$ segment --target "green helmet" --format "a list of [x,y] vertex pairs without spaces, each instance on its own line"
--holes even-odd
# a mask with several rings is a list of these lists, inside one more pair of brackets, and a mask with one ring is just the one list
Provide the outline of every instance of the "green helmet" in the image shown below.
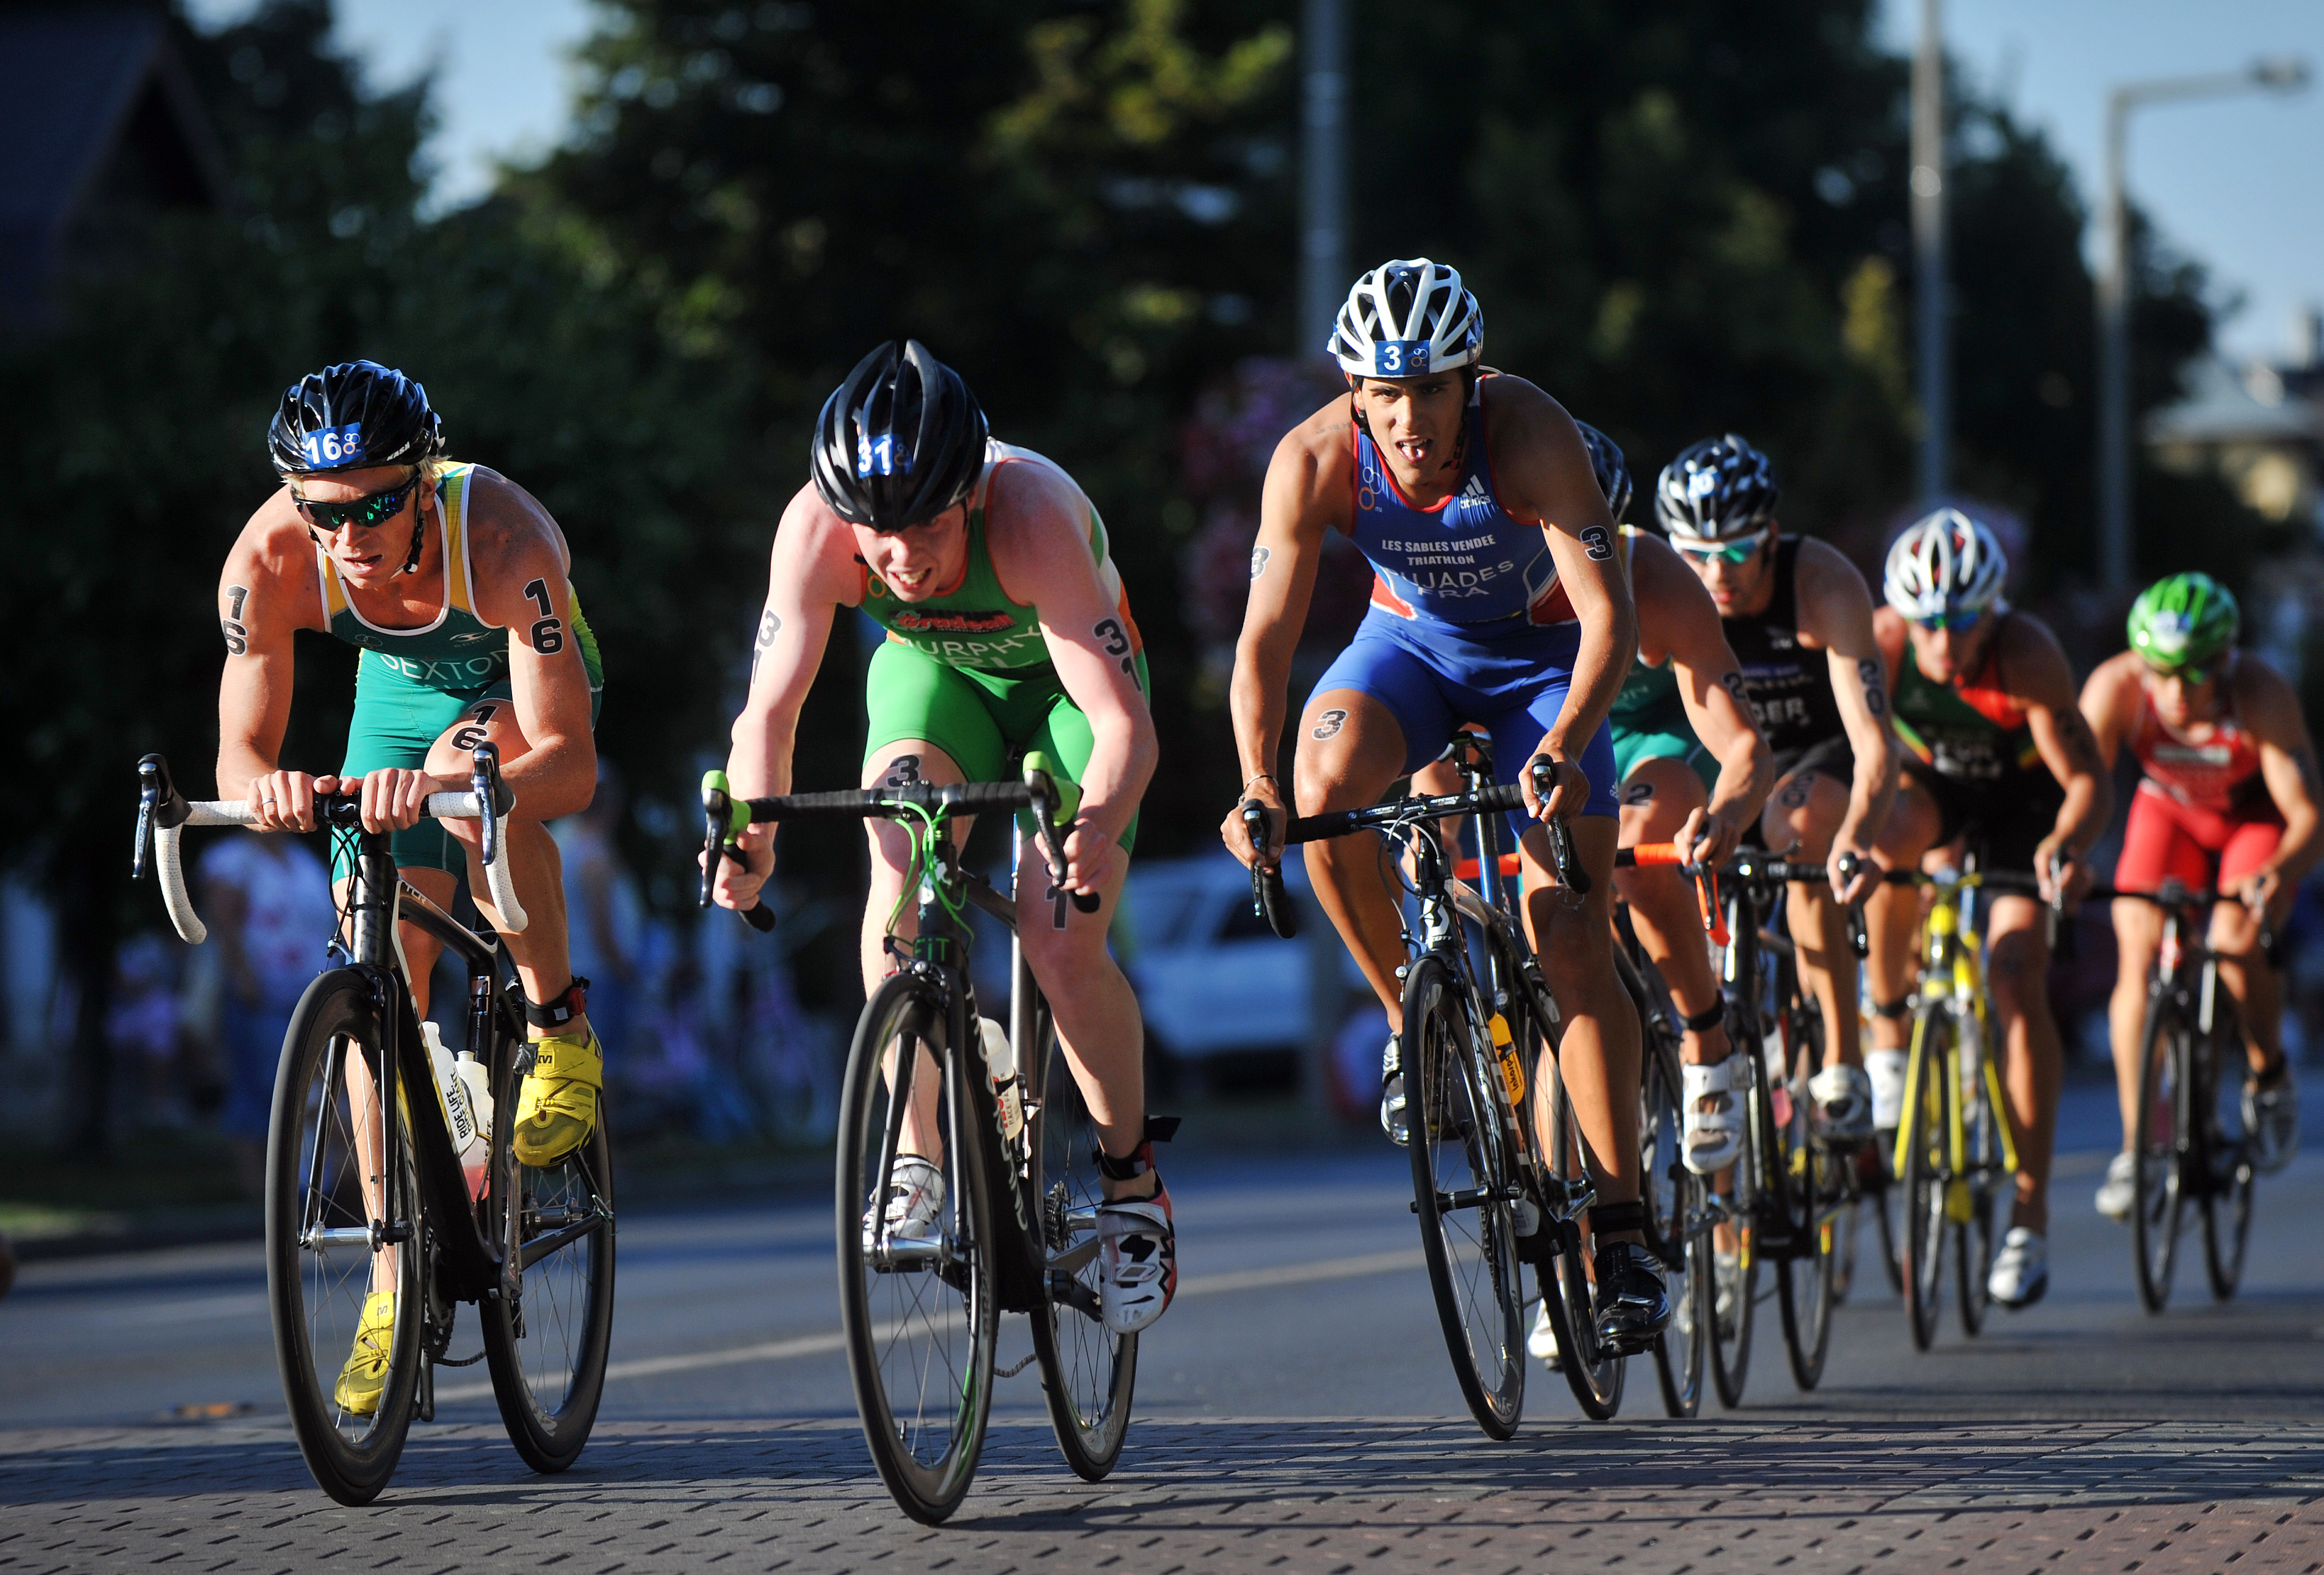
[[2172,575],[2146,588],[2135,601],[2127,619],[2128,644],[2151,667],[2166,672],[2190,666],[2204,666],[2234,644],[2239,629],[2239,609],[2234,595],[2207,574],[2193,572]]

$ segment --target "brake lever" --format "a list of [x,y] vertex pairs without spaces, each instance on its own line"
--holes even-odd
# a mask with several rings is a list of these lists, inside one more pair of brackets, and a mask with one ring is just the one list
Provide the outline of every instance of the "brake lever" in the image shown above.
[[[706,826],[706,839],[697,906],[706,909],[712,904],[716,863],[722,857],[749,868],[747,857],[729,840],[748,824],[748,808],[733,800],[728,781],[722,770],[706,772],[701,788]],[[761,896],[750,910],[742,911],[740,916],[760,933],[770,933],[776,928],[776,915]]]
[[[1862,961],[1868,954],[1868,938],[1861,903],[1849,903],[1844,910],[1849,946],[1854,957]],[[1832,866],[1843,889],[1854,882],[1865,862],[1854,852],[1843,850],[1833,858]]]
[[1296,912],[1289,902],[1279,867],[1265,868],[1264,856],[1269,838],[1267,807],[1255,798],[1246,800],[1240,811],[1253,855],[1250,868],[1255,915],[1263,918],[1280,939],[1294,939],[1297,931]]
[[[1563,820],[1551,815],[1545,820],[1551,847],[1554,866],[1559,884],[1576,895],[1588,895],[1592,883],[1574,855],[1567,827]],[[1556,789],[1562,769],[1558,762],[1547,755],[1536,755],[1528,764],[1537,798],[1545,802]]]

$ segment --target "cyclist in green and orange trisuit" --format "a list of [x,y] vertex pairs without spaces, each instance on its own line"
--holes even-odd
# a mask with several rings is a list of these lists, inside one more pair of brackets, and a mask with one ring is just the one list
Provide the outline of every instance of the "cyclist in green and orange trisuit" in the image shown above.
[[[512,1145],[523,1163],[548,1165],[580,1145],[595,1123],[603,1052],[586,1018],[585,984],[569,972],[559,858],[543,821],[586,808],[595,788],[594,725],[603,676],[597,651],[568,578],[570,553],[558,525],[529,493],[489,469],[444,458],[440,422],[417,381],[371,361],[326,366],[287,389],[269,435],[281,485],[253,514],[228,556],[217,592],[227,654],[219,691],[218,796],[245,801],[260,830],[313,831],[316,794],[361,793],[364,829],[386,833],[403,880],[445,906],[464,867],[484,917],[498,925],[480,866],[478,821],[421,820],[428,795],[468,788],[472,748],[494,744],[516,801],[502,848],[530,926],[504,938],[523,985],[537,1061],[522,1084]],[[362,648],[347,750],[338,772],[318,775],[284,767],[280,756],[291,705],[295,631],[326,632]],[[336,1398],[353,1414],[376,1410],[393,1326],[392,1247],[374,1254],[373,1285]],[[438,941],[409,922],[399,930],[416,1007],[424,1015]],[[360,1118],[374,1095],[359,1058],[348,1061],[356,1130],[376,1145],[376,1126]],[[342,893],[352,871],[343,847],[334,860]]]
[[[814,447],[812,483],[794,496],[777,531],[749,698],[735,723],[728,774],[738,797],[782,795],[791,790],[797,718],[842,609],[861,609],[888,632],[870,663],[862,784],[1010,780],[1012,755],[1041,750],[1081,787],[1079,813],[1064,839],[1067,891],[1101,895],[1096,913],[1070,913],[1059,930],[1037,883],[1021,891],[1019,934],[1099,1132],[1105,1200],[1099,1211],[1102,1312],[1110,1329],[1132,1333],[1160,1317],[1176,1286],[1174,1227],[1145,1128],[1142,1025],[1134,993],[1107,949],[1107,930],[1125,879],[1139,805],[1157,756],[1140,642],[1098,511],[1065,470],[1038,454],[992,440],[967,384],[917,341],[883,345],[864,358],[824,406]],[[867,994],[894,969],[887,940],[912,861],[903,829],[874,820],[862,959]],[[898,1231],[916,1235],[944,1206],[944,1182],[927,1113],[908,1117],[886,1215]],[[774,865],[773,826],[756,824],[742,838],[748,868],[721,859],[714,894],[723,905],[749,910]],[[912,933],[908,906],[894,933]]]

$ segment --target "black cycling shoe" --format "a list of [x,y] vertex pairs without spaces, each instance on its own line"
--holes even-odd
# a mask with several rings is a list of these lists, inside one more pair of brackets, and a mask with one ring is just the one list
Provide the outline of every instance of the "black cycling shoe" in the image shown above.
[[1652,1350],[1673,1315],[1658,1261],[1642,1243],[1617,1241],[1600,1247],[1595,1255],[1596,1285],[1594,1316],[1597,1337],[1613,1356],[1634,1356]]

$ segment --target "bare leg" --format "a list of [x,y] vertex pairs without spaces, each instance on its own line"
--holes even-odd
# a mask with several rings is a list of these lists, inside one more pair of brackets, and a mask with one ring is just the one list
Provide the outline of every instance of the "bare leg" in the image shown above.
[[[1615,886],[1628,906],[1640,944],[1664,977],[1681,1014],[1699,1016],[1717,1003],[1719,989],[1693,888],[1675,869],[1660,867],[1616,870]],[[1641,762],[1623,785],[1619,845],[1626,848],[1670,840],[1709,796],[1692,769],[1678,759],[1655,758]],[[1684,1033],[1682,1054],[1687,1064],[1711,1065],[1724,1059],[1729,1048],[1722,1024]]]
[[2048,1220],[2047,1199],[2063,1068],[2063,1043],[2047,999],[2049,950],[2042,923],[2043,910],[2034,900],[2021,896],[1997,896],[1992,904],[1987,930],[1988,987],[2006,1042],[2005,1079],[2012,1132],[2018,1161],[2013,1224],[2046,1235]]
[[[871,847],[870,889],[861,931],[860,958],[867,999],[899,966],[886,941],[891,933],[908,949],[918,934],[918,913],[906,886],[912,859],[912,839],[904,827],[882,819],[864,822]],[[862,785],[867,788],[917,780],[941,786],[960,783],[965,778],[948,755],[924,740],[908,740],[882,748],[878,760],[865,767]],[[934,1057],[922,1048],[912,1077],[910,1103],[899,1138],[899,1153],[919,1155],[941,1164],[944,1154],[939,1107],[939,1075]],[[955,846],[964,846],[973,825],[973,817],[954,821]],[[886,1075],[891,1086],[896,1074],[892,1050]]]
[[[1866,902],[1866,924],[1868,944],[1866,971],[1874,1005],[1899,1002],[1910,996],[1916,981],[1916,947],[1923,914],[1920,887],[1885,884],[1877,887]],[[1940,809],[1930,791],[1907,776],[1901,783],[1876,848],[1883,863],[1891,869],[1916,868],[1935,841],[1942,827]],[[1906,1018],[1885,1016],[1874,1012],[1870,1025],[1874,1048],[1902,1051],[1907,1046],[1911,1025]]]
[[2147,1002],[2147,978],[2161,942],[2162,915],[2151,904],[2135,899],[2117,899],[2111,904],[2118,952],[2118,976],[2108,1003],[2109,1027],[2122,1120],[2122,1149],[2127,1153],[2134,1144],[2142,1073],[2139,1051]]
[[[1847,944],[1846,917],[1826,882],[1794,882],[1789,886],[1786,911],[1803,985],[1819,1005],[1826,1028],[1825,1065],[1861,1065],[1857,1007],[1856,961]],[[1809,864],[1825,860],[1848,804],[1848,785],[1837,777],[1810,769],[1780,782],[1762,818],[1763,837],[1770,849],[1793,848],[1792,857]]]
[[[1128,872],[1128,859],[1118,860],[1097,913],[1084,914],[1067,903],[1065,929],[1057,931],[1038,851],[1029,850],[1018,885],[1018,921],[1027,961],[1050,1005],[1069,1063],[1086,1100],[1105,1153],[1119,1159],[1130,1155],[1144,1139],[1143,1024],[1134,991],[1107,949],[1107,935]],[[1152,1170],[1128,1181],[1102,1179],[1106,1199],[1151,1197],[1160,1182]]]
[[[2249,1066],[2255,1074],[2270,1070],[2280,1062],[2283,1054],[2281,1032],[2283,990],[2282,975],[2265,961],[2260,948],[2260,926],[2257,917],[2239,903],[2215,908],[2210,926],[2210,944],[2219,959],[2221,976],[2236,1002],[2243,1028]],[[2281,927],[2288,912],[2290,894],[2286,892],[2270,905],[2273,922]]]
[[[1351,690],[1333,690],[1312,698],[1302,718],[1295,763],[1295,802],[1303,815],[1370,806],[1401,772],[1406,748],[1400,727],[1384,705],[1367,694]],[[1406,960],[1393,869],[1386,846],[1379,838],[1351,837],[1307,843],[1304,853],[1317,897],[1374,989],[1394,1033],[1402,1026],[1401,986],[1396,972]]]

